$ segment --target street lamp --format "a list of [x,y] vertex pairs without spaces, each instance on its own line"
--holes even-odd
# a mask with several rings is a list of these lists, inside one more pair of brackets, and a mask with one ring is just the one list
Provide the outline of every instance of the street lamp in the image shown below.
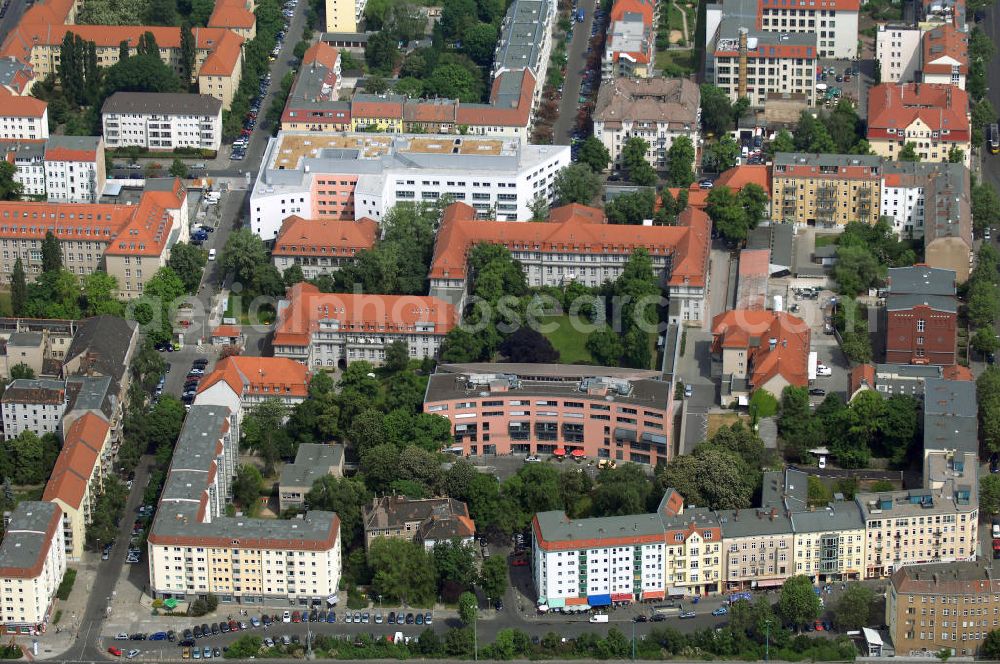
[[477,634],[478,612],[478,608],[477,606],[473,616],[474,638],[474,661],[478,662],[478,639]]
[[381,613],[382,607],[382,594],[378,595],[379,607]]

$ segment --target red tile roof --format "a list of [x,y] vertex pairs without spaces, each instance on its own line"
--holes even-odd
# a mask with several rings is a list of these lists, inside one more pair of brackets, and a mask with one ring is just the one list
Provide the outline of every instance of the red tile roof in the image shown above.
[[218,326],[212,330],[211,337],[218,337],[235,338],[240,336],[242,332],[240,326],[223,324]]
[[202,392],[220,382],[225,382],[239,397],[245,395],[305,398],[308,394],[309,373],[305,365],[287,358],[236,356],[231,356],[221,360],[210,373],[204,376],[197,392]]
[[170,237],[175,221],[176,212],[186,203],[186,190],[181,180],[175,178],[170,191],[145,189],[138,205],[133,207],[134,211],[130,222],[108,247],[106,255],[126,255],[161,256]]
[[[489,125],[519,127],[526,127],[529,120],[536,81],[534,75],[526,69],[521,72],[505,72],[495,79],[490,92],[491,105],[459,105],[457,117],[458,123],[476,126]],[[502,81],[506,77],[522,75],[520,93],[516,102],[511,106],[505,107],[500,104],[498,97]]]
[[571,205],[552,209],[548,222],[500,222],[475,220],[475,209],[463,203],[454,203],[445,210],[436,241],[429,278],[463,280],[466,275],[466,255],[475,243],[488,242],[501,244],[512,250],[530,246],[532,250],[600,254],[610,253],[629,254],[637,248],[645,248],[652,255],[674,255],[671,283],[682,283],[685,278],[691,285],[703,285],[710,238],[710,220],[702,211],[689,208],[679,215],[677,226],[631,226],[625,229],[607,224],[602,210],[579,205]]
[[16,95],[4,87],[0,87],[0,117],[16,117],[43,118],[47,108],[47,103],[41,100],[28,96]]
[[109,423],[91,412],[75,420],[66,434],[62,449],[57,459],[41,499],[48,501],[59,499],[68,506],[78,510],[82,505],[94,468],[100,461],[100,454],[109,432]]
[[851,370],[849,377],[849,389],[847,394],[849,401],[860,389],[875,389],[876,383],[875,367],[870,364],[861,364]]
[[949,365],[942,368],[942,377],[947,380],[964,381],[972,381],[976,379],[969,368],[959,365]]
[[749,249],[743,249],[740,253],[739,260],[738,273],[739,277],[763,276],[765,277],[769,275],[770,267],[770,251],[766,249],[753,250]]
[[215,8],[206,24],[210,27],[222,27],[227,28],[250,29],[254,27],[256,22],[256,17],[246,6],[242,0],[217,0]]
[[952,65],[958,65],[960,73],[967,74],[969,70],[969,34],[959,30],[950,24],[945,24],[924,33],[922,42],[923,58],[923,65],[922,69],[925,74],[952,74]]
[[94,162],[97,158],[96,150],[78,150],[62,147],[46,147],[44,157],[46,161],[62,161],[85,162]]
[[653,3],[646,0],[615,0],[610,13],[610,21],[621,21],[626,13],[632,13],[642,15],[644,24],[652,26],[654,11]]
[[[748,353],[750,374],[748,378],[754,387],[762,386],[775,376],[780,375],[790,384],[805,387],[808,383],[808,360],[811,334],[809,326],[799,318],[783,312],[752,310],[730,310],[715,317],[712,322],[713,349],[717,352],[724,348],[744,348]],[[776,340],[774,348],[770,348],[771,339]]]
[[337,49],[322,41],[319,41],[308,48],[303,57],[302,65],[318,64],[328,69],[334,69],[340,57]]
[[228,29],[223,30],[222,34],[215,43],[214,48],[205,60],[198,72],[199,76],[207,75],[222,76],[230,76],[239,69],[242,52],[242,46],[245,39]]
[[903,132],[919,119],[933,131],[948,131],[940,136],[940,141],[957,142],[967,142],[970,137],[969,109],[967,93],[956,86],[942,84],[910,83],[898,84],[884,83],[871,88],[869,94],[868,119],[868,139],[899,140],[898,132]]
[[275,241],[271,256],[354,256],[356,252],[374,247],[378,231],[378,223],[370,218],[363,218],[357,221],[341,221],[321,219],[307,219],[294,215],[285,219]]
[[[453,305],[436,297],[428,296],[405,296],[362,294],[321,293],[316,286],[303,282],[292,286],[288,291],[289,304],[283,311],[274,333],[272,346],[305,346],[309,344],[311,333],[319,329],[321,321],[337,321],[341,332],[360,332],[367,331],[384,334],[428,334],[443,336],[454,327],[458,320],[458,315]],[[417,330],[418,325],[432,323],[434,328],[427,327],[423,332]]]

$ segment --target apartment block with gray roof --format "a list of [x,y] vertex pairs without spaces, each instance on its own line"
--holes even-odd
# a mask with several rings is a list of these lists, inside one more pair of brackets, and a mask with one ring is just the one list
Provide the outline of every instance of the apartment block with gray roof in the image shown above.
[[923,265],[890,269],[888,273],[889,294],[886,298],[885,315],[886,362],[897,363],[952,365],[956,363],[958,302],[956,292],[956,273],[952,270],[933,268]]
[[51,618],[55,594],[66,570],[66,558],[61,509],[56,503],[45,501],[26,501],[19,503],[9,516],[0,546],[0,623],[10,635],[16,633],[34,634],[36,629],[47,624]]
[[6,440],[17,438],[23,431],[31,431],[39,436],[58,432],[67,401],[65,384],[61,381],[49,379],[18,379],[13,381],[6,387],[0,404],[3,420],[3,433]]
[[172,151],[177,148],[193,148],[217,151],[221,145],[222,125],[222,101],[210,95],[173,93],[116,92],[105,101],[102,111],[103,135],[109,149],[134,146],[150,150]]

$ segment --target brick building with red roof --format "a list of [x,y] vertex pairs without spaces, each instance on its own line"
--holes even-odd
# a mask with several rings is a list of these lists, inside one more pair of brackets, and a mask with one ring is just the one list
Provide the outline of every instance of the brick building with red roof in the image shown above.
[[347,220],[307,219],[294,215],[284,220],[271,252],[272,262],[281,273],[296,264],[301,268],[306,279],[312,279],[322,274],[328,274],[353,261],[359,252],[373,249],[379,233],[378,222],[366,217],[356,221]]
[[272,341],[275,357],[295,359],[310,367],[325,367],[344,366],[356,360],[365,360],[379,366],[385,358],[385,347],[395,341],[403,341],[408,345],[410,358],[435,358],[445,336],[458,322],[458,312],[452,304],[433,296],[404,296],[371,294],[321,293],[316,286],[303,282],[288,288],[287,298],[279,306],[279,315]]
[[711,328],[713,337],[712,353],[722,364],[722,385],[720,403],[725,407],[735,402],[745,406],[754,390],[763,389],[778,398],[786,386],[804,387],[808,385],[808,367],[811,338],[810,326],[802,320],[788,313],[765,310],[750,310],[738,309],[724,312],[713,319]]
[[445,210],[437,237],[429,275],[432,294],[458,304],[464,301],[466,286],[466,258],[471,247],[480,242],[503,244],[524,268],[530,286],[561,286],[574,280],[592,287],[615,279],[620,275],[628,257],[637,249],[647,250],[655,270],[667,276],[670,295],[670,316],[673,322],[695,322],[703,319],[710,242],[711,222],[703,211],[690,207],[680,213],[676,226],[630,226],[627,233],[621,233],[621,227],[608,224],[602,210],[574,204],[552,209],[548,222],[497,222],[476,220],[475,209],[463,203],[454,203]]
[[920,162],[948,162],[951,148],[963,150],[965,166],[970,166],[971,144],[971,130],[968,94],[956,85],[917,83],[887,84],[873,86],[869,91],[867,139],[874,154],[896,160],[907,143],[913,143]]

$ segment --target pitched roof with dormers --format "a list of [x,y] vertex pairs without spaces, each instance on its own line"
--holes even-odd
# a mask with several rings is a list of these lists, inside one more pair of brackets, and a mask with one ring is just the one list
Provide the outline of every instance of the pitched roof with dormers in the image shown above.
[[215,7],[207,23],[208,27],[218,27],[244,29],[252,29],[256,23],[256,18],[253,12],[247,8],[245,0],[217,0]]
[[100,454],[108,437],[110,426],[107,421],[93,413],[87,413],[74,421],[70,429],[66,433],[62,449],[56,461],[42,497],[46,501],[60,500],[67,505],[77,510],[81,507],[96,465],[100,462]]
[[924,33],[922,41],[923,61],[922,70],[924,74],[941,74],[952,75],[953,67],[957,67],[960,74],[968,74],[969,68],[969,33],[959,30],[951,24],[944,24]]
[[215,43],[214,47],[198,71],[199,76],[211,75],[216,76],[230,76],[239,69],[244,38],[227,29],[222,34]]
[[304,399],[308,394],[309,373],[305,365],[287,358],[236,356],[230,356],[219,361],[211,373],[205,375],[197,392],[202,392],[220,382],[224,382],[239,396],[249,395],[280,398],[287,397]]
[[969,106],[967,93],[956,86],[944,84],[910,83],[884,83],[870,88],[868,112],[868,140],[898,140],[899,134],[919,120],[931,131],[940,133],[935,137],[942,141],[964,143],[970,140]]
[[783,312],[738,309],[727,311],[716,316],[712,321],[713,351],[718,353],[723,349],[745,349],[748,354],[748,379],[754,387],[762,386],[779,374],[791,385],[804,386],[808,385],[808,359],[811,335],[809,326],[799,318]]
[[281,313],[275,329],[273,346],[307,346],[313,333],[320,328],[321,322],[340,332],[369,332],[384,334],[422,334],[440,336],[447,334],[458,322],[457,312],[452,304],[433,296],[402,296],[369,294],[321,293],[316,286],[304,282],[293,285],[287,292],[288,305]]
[[186,190],[181,180],[174,178],[171,180],[165,180],[155,187],[148,184],[129,222],[109,246],[106,251],[106,255],[149,256],[161,256],[175,230],[176,216],[178,212],[186,203]]
[[272,256],[307,256],[352,257],[362,250],[369,250],[374,246],[378,233],[378,222],[366,217],[356,221],[344,221],[321,219],[307,219],[294,215],[285,219],[274,243]]

